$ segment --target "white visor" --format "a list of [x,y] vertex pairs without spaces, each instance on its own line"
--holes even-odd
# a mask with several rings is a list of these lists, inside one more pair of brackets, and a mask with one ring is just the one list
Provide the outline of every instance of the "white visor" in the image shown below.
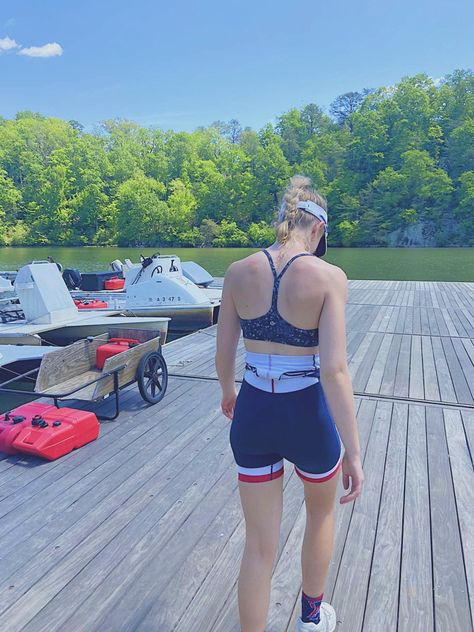
[[308,200],[309,201],[302,201],[298,202],[297,207],[299,209],[308,212],[325,223],[326,227],[328,222],[327,213],[322,207],[312,201]]

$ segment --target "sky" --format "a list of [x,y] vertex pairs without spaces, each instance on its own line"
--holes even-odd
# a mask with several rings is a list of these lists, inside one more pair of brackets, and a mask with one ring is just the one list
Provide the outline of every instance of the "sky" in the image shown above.
[[170,2],[156,0],[0,0],[0,117],[13,118],[18,110],[31,110],[44,115],[76,120],[89,128],[108,118],[132,119],[142,125],[187,131],[222,120],[238,119],[242,125],[258,129],[290,109],[315,102],[327,112],[331,102],[342,93],[394,84],[403,77],[423,72],[436,79],[458,68],[474,69],[474,0],[295,0],[284,2],[277,0],[177,0]]

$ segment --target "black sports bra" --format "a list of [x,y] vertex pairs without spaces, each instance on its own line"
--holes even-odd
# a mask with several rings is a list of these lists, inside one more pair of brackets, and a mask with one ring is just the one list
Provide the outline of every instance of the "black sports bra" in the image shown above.
[[295,346],[308,347],[318,346],[319,342],[319,335],[318,328],[312,329],[304,329],[296,327],[284,319],[278,311],[277,306],[279,285],[282,277],[292,262],[297,258],[303,256],[312,256],[311,253],[299,253],[290,258],[278,276],[271,256],[266,249],[262,249],[268,259],[274,278],[274,282],[271,307],[267,313],[256,318],[250,319],[246,319],[240,318],[243,337],[252,340],[271,341]]

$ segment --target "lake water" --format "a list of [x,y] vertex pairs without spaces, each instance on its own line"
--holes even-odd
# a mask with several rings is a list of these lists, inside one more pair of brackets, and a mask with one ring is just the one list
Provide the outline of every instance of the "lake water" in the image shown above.
[[[474,281],[474,248],[331,248],[325,257],[327,261],[343,268],[349,279],[425,280],[430,281]],[[44,259],[49,255],[66,267],[77,268],[82,271],[97,271],[107,269],[111,260],[128,258],[137,263],[141,254],[150,256],[156,251],[150,248],[87,247],[74,248],[50,247],[41,248],[0,248],[0,270],[13,270],[30,261]],[[223,276],[230,263],[246,256],[256,250],[248,248],[161,248],[160,253],[174,253],[184,260],[192,260],[201,265],[215,276]]]

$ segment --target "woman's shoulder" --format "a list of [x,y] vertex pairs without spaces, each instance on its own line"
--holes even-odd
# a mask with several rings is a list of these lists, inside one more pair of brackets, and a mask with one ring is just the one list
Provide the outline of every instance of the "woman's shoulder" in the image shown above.
[[314,288],[319,297],[321,291],[325,294],[334,292],[343,294],[347,293],[347,277],[343,269],[318,257],[302,257],[296,262],[300,267],[301,275],[297,274],[295,278],[299,278],[305,288]]
[[261,258],[260,254],[260,250],[241,259],[235,261],[230,264],[226,272],[226,276],[234,276],[237,274],[245,272],[257,268],[261,263]]
[[333,280],[341,282],[341,281],[346,280],[347,282],[347,276],[344,270],[340,267],[334,264],[327,262],[323,262],[327,266],[326,270]]
[[306,268],[306,270],[319,278],[327,278],[332,281],[335,280],[341,280],[347,278],[342,268],[323,259],[315,256],[310,257],[302,257],[296,262],[302,267]]

